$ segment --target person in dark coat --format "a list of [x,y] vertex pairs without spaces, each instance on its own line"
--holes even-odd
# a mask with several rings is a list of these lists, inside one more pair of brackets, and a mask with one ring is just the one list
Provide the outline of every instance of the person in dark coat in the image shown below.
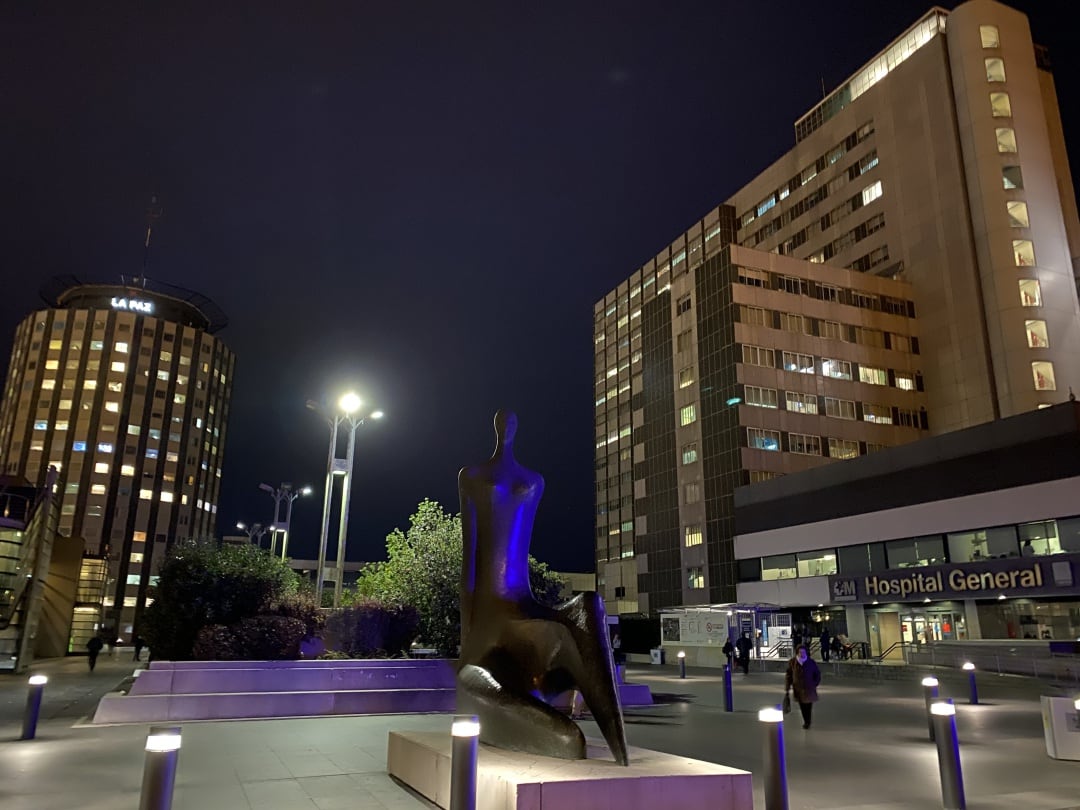
[[739,664],[742,668],[745,676],[749,674],[749,668],[750,652],[753,645],[748,632],[744,632],[736,642],[737,658]]
[[785,695],[790,694],[793,690],[795,699],[799,704],[804,722],[803,729],[809,729],[811,724],[813,704],[818,701],[817,688],[821,681],[821,673],[816,663],[810,656],[806,645],[800,645],[796,650],[796,654],[789,662],[785,678]]
[[828,663],[830,660],[830,648],[831,638],[827,627],[823,627],[820,639],[822,661]]
[[731,668],[733,661],[733,657],[735,653],[735,648],[730,637],[726,641],[722,649],[722,653],[726,656],[727,662],[727,666]]
[[98,656],[105,645],[100,636],[95,636],[88,641],[86,645],[88,652],[88,660],[89,670],[93,673]]
[[134,649],[134,661],[140,661],[142,651],[145,645],[145,643],[141,636],[136,635],[133,641]]

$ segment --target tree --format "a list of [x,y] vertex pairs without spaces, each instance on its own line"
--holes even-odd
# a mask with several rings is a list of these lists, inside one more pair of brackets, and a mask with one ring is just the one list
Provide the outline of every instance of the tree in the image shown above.
[[[396,529],[386,538],[388,561],[369,564],[362,569],[355,588],[349,595],[349,599],[356,602],[371,599],[386,603],[412,606],[419,612],[419,638],[445,656],[455,656],[460,640],[460,601],[459,594],[462,564],[462,537],[460,516],[447,514],[437,502],[425,498],[410,519],[407,532]],[[563,584],[547,567],[530,556],[530,581],[535,597],[544,604],[555,605],[558,601]]]
[[208,543],[177,543],[164,561],[157,584],[152,591],[154,602],[144,612],[139,630],[157,659],[186,660],[191,658],[196,639],[203,627],[213,625],[230,626],[263,614],[289,613],[297,599],[298,584],[296,575],[284,562],[253,545],[231,545],[218,548]]

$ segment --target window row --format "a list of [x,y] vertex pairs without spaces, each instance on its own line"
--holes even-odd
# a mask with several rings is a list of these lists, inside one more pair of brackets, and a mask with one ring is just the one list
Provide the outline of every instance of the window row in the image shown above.
[[813,415],[823,415],[831,418],[919,428],[924,430],[928,429],[928,420],[925,410],[908,409],[885,405],[791,391],[777,391],[777,389],[746,385],[743,388],[743,401],[746,405],[780,410],[781,403],[785,411]]
[[908,317],[915,317],[914,303],[908,300],[870,293],[848,288],[748,267],[737,267],[736,279],[738,283],[765,289],[776,290],[834,303],[841,304]]
[[779,351],[769,348],[747,344],[741,344],[741,359],[744,364],[770,368],[778,368],[795,373],[816,374],[830,378],[898,388],[902,390],[924,390],[921,373],[889,369],[823,357],[819,361],[812,355],[795,352]]
[[778,555],[739,561],[739,581],[764,581],[840,574],[855,575],[952,563],[965,563],[983,560],[1051,555],[1080,552],[1080,516],[944,534],[930,535]]
[[746,431],[746,447],[773,452],[787,452],[795,454],[827,457],[837,459],[854,458],[867,452],[864,445],[858,441],[829,437],[748,427]]
[[802,314],[777,311],[746,305],[738,305],[738,318],[740,323],[810,336],[839,340],[851,343],[913,354],[919,354],[919,342],[917,337],[898,334],[877,329],[810,317]]

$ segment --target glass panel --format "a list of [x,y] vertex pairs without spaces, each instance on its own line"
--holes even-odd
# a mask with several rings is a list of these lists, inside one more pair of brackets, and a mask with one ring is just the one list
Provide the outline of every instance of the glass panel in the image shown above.
[[1011,117],[1012,113],[1010,100],[1008,94],[1003,92],[990,93],[991,112],[993,117]]
[[1015,557],[1019,553],[1015,527],[1009,526],[962,533],[952,533],[947,536],[950,560],[954,563],[975,561],[985,559]]
[[1017,166],[1006,166],[1002,168],[1003,186],[1005,190],[1024,189],[1021,167]]
[[1057,526],[1060,546],[1063,552],[1080,552],[1080,518],[1071,518],[1064,520],[1057,520]]
[[1046,348],[1049,346],[1046,327],[1046,322],[1042,320],[1025,320],[1025,329],[1029,348]]
[[837,573],[837,564],[835,552],[831,549],[824,551],[803,552],[796,554],[798,561],[797,566],[798,576],[803,577],[828,575]]
[[1032,362],[1032,367],[1033,377],[1036,390],[1043,391],[1056,391],[1056,382],[1052,363],[1048,362]]
[[993,83],[1006,81],[1004,62],[1003,59],[997,57],[985,58],[985,64],[987,81]]
[[1017,153],[1017,146],[1014,129],[1010,128],[997,128],[996,132],[997,148],[999,153]]
[[1044,555],[1060,553],[1062,549],[1058,535],[1057,521],[1050,520],[1025,524],[1021,524],[1018,528],[1021,544],[1021,555],[1026,556]]
[[888,555],[888,564],[890,568],[902,568],[923,566],[945,562],[944,541],[941,536],[933,535],[914,538],[890,541],[885,544]]
[[992,25],[981,25],[979,29],[980,33],[981,43],[983,48],[998,48],[1000,44],[998,28]]
[[761,580],[772,580],[792,578],[797,577],[797,564],[796,555],[792,554],[778,555],[762,558]]
[[1021,201],[1007,201],[1007,209],[1009,217],[1009,223],[1011,227],[1020,227],[1025,228],[1030,227],[1030,223],[1027,204]]
[[1026,307],[1031,306],[1042,306],[1040,282],[1034,279],[1019,279],[1019,290],[1022,305]]
[[1035,260],[1032,240],[1012,240],[1014,259],[1015,264],[1020,267],[1027,266],[1035,266]]

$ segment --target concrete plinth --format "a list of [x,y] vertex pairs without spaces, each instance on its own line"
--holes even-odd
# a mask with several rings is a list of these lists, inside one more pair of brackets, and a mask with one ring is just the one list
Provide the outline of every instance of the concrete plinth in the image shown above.
[[[565,760],[497,749],[484,745],[480,748],[477,785],[477,810],[637,810],[677,807],[681,810],[753,810],[751,773],[707,762],[631,747],[629,768],[616,765],[603,742],[589,740],[587,760]],[[389,732],[387,769],[390,774],[442,808],[449,807],[451,737],[447,733],[396,731]]]

